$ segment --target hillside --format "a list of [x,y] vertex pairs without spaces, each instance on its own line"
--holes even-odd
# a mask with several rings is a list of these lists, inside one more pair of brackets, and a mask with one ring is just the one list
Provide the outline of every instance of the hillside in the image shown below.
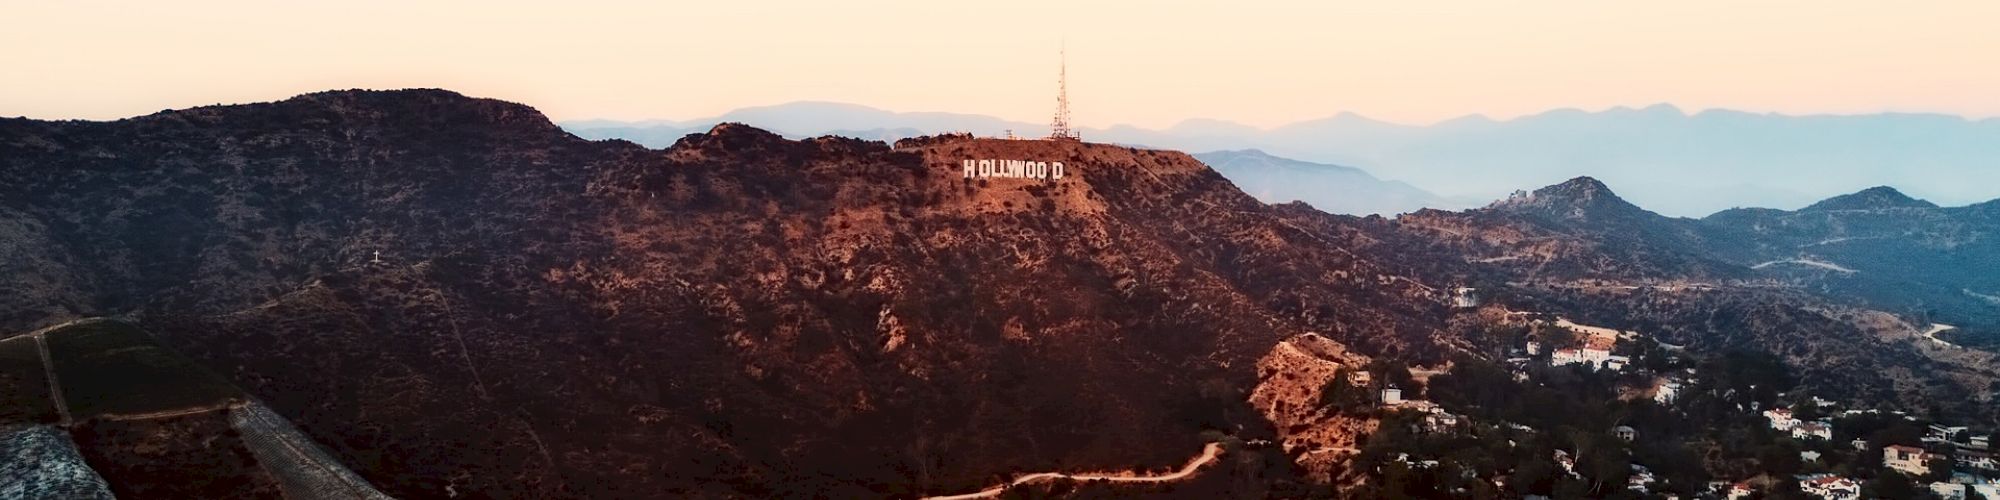
[[[1332,494],[1373,477],[1348,465],[1376,420],[1329,411],[1324,400],[1339,371],[1366,364],[1398,369],[1504,356],[1490,334],[1506,311],[1536,312],[1640,331],[1698,357],[1745,350],[1777,354],[1803,375],[1802,391],[1858,406],[1928,407],[1967,421],[1994,422],[1991,357],[1928,348],[1914,332],[1922,317],[1762,263],[1791,239],[1826,236],[1743,229],[1797,226],[1666,218],[1626,201],[1602,182],[1583,177],[1467,212],[1421,210],[1395,219],[1330,214],[1302,203],[1265,204],[1187,153],[1088,143],[928,136],[887,143],[829,136],[795,140],[739,123],[718,124],[661,148],[571,136],[530,107],[435,90],[323,92],[267,103],[176,110],[111,122],[0,120],[0,265],[0,331],[25,331],[85,316],[120,316],[201,367],[219,393],[122,392],[147,385],[79,382],[116,398],[95,402],[94,414],[128,414],[127,405],[201,403],[218,394],[257,401],[156,430],[93,425],[106,440],[77,443],[177,453],[193,436],[243,427],[282,434],[292,424],[327,456],[391,497],[910,497],[981,492],[1022,478],[1050,492],[1075,487],[1060,478],[1187,478],[1128,491],[1238,497]],[[1934,219],[1939,248],[1979,248],[1989,208],[1866,207],[1753,216],[1830,218],[1842,230]],[[178,471],[264,492],[298,486],[267,466]],[[54,409],[33,405],[37,370],[0,365],[0,382],[20,387],[28,406],[0,417],[46,425]],[[83,455],[108,471],[144,471],[144,462]],[[1475,289],[1484,308],[1452,308],[1456,288]],[[243,463],[266,464],[252,439]],[[10,345],[0,360],[34,359]],[[1079,491],[1124,491],[1106,482]]]
[[[437,91],[315,93],[280,102],[183,110],[112,122],[0,120],[0,193],[23,255],[2,261],[30,294],[10,297],[6,328],[23,329],[79,315],[123,314],[262,399],[385,493],[408,498],[471,490],[494,496],[896,496],[978,489],[1005,471],[1178,466],[1201,447],[1204,427],[1271,433],[1247,401],[1257,361],[1281,338],[1315,331],[1366,352],[1408,351],[1430,343],[1444,311],[1434,292],[1341,249],[1340,237],[1299,230],[1186,154],[1090,144],[948,138],[905,148],[833,137],[795,141],[746,126],[723,124],[658,151],[620,141],[591,142],[564,133],[531,108]],[[1059,180],[962,178],[965,159],[1062,160],[1069,174]]]

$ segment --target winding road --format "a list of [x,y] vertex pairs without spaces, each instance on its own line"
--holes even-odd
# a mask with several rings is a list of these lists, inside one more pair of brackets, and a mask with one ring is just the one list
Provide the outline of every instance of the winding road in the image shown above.
[[1069,474],[1053,472],[1046,472],[1024,475],[1009,482],[987,488],[978,492],[954,495],[926,497],[922,500],[964,500],[997,497],[1011,487],[1041,481],[1045,481],[1065,478],[1077,481],[1098,481],[1144,483],[1157,483],[1177,481],[1188,477],[1204,466],[1216,460],[1221,452],[1220,443],[1211,442],[1206,445],[1200,455],[1191,460],[1178,471],[1159,475],[1139,475],[1124,473],[1090,474]]

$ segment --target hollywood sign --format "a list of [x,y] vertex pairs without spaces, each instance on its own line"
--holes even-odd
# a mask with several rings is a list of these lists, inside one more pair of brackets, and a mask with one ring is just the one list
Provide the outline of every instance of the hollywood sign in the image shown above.
[[968,179],[979,178],[1061,179],[1066,175],[1063,162],[1048,162],[1024,160],[969,160],[962,160],[963,177]]

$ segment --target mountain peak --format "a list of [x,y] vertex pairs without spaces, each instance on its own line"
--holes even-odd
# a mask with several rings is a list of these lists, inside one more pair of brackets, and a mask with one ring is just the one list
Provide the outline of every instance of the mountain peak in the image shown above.
[[1538,189],[1530,193],[1520,193],[1492,204],[1489,208],[1510,212],[1537,215],[1559,220],[1586,220],[1623,219],[1648,212],[1620,198],[1603,182],[1588,176],[1579,176],[1558,184]]
[[1911,197],[1890,186],[1876,186],[1854,193],[1832,197],[1802,209],[1802,211],[1865,210],[1897,208],[1937,208],[1937,205],[1927,201]]
[[1615,196],[1606,184],[1590,176],[1580,176],[1568,180],[1562,183],[1550,186],[1537,190],[1537,194],[1547,193],[1556,194],[1568,194],[1587,197],[1593,197],[1602,195]]

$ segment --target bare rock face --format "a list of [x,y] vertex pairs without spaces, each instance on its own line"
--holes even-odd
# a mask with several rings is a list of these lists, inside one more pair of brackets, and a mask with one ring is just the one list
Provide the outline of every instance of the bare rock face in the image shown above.
[[[744,125],[724,124],[657,151],[618,141],[589,142],[561,132],[531,108],[437,91],[318,93],[275,103],[201,108],[104,123],[0,120],[0,234],[24,243],[0,264],[30,271],[0,317],[17,331],[72,315],[131,315],[162,339],[258,396],[383,492],[400,498],[468,494],[498,497],[905,496],[975,489],[1015,470],[1119,470],[1178,466],[1208,428],[1276,438],[1250,399],[1258,364],[1281,339],[1312,331],[1371,352],[1417,350],[1437,336],[1445,312],[1434,289],[1344,248],[1367,237],[1344,222],[1308,228],[1255,201],[1185,154],[1093,144],[942,137],[903,146],[836,138],[793,141]],[[1063,178],[965,178],[964,160],[1063,162]]]

